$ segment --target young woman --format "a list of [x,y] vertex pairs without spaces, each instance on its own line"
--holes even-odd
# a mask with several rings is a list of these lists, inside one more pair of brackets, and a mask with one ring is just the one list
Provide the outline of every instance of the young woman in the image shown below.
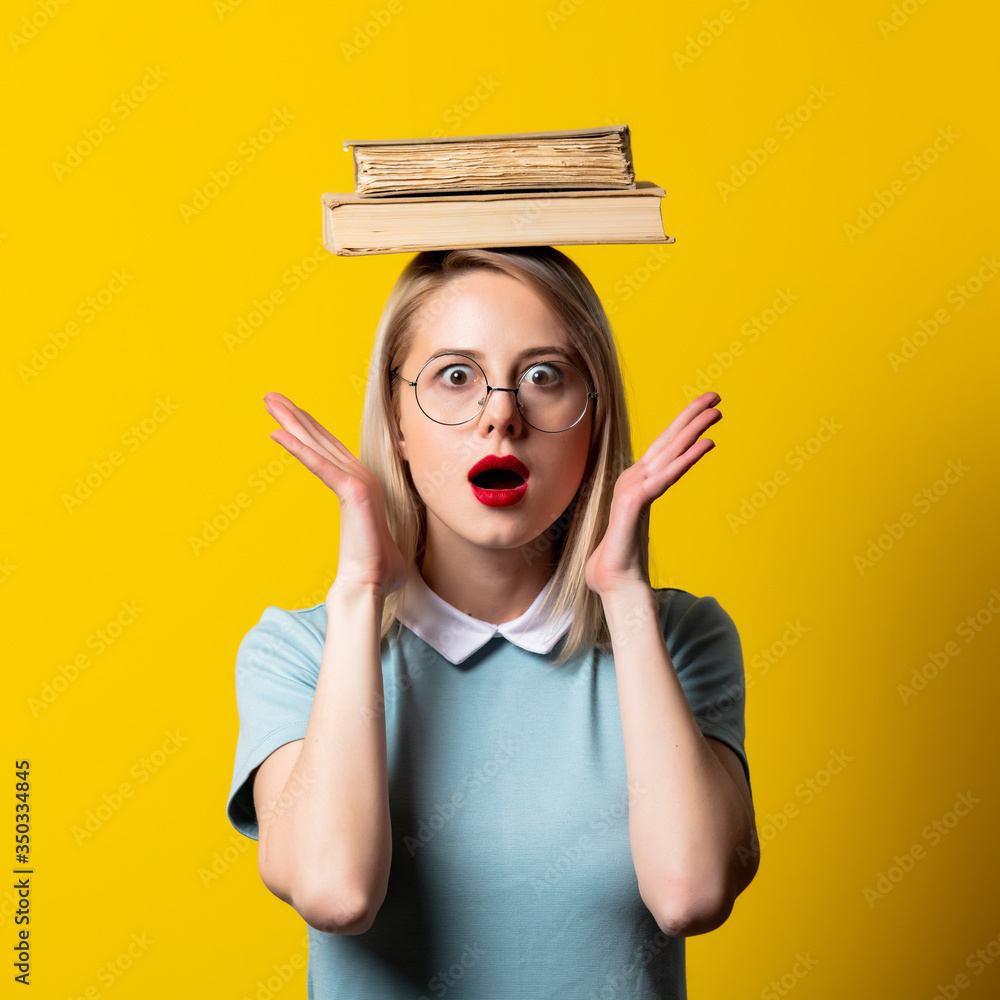
[[649,506],[715,445],[701,436],[720,416],[717,393],[706,393],[684,408],[633,465],[620,367],[608,321],[591,283],[568,257],[549,247],[421,252],[407,265],[389,296],[375,337],[358,460],[308,413],[274,391],[264,401],[280,428],[270,435],[337,494],[342,518],[337,576],[323,605],[293,612],[270,606],[240,644],[236,665],[240,731],[227,814],[238,830],[257,839],[260,877],[309,924],[309,997],[657,998],[685,996],[684,937],[719,927],[757,870],[758,850],[744,741],[744,679],[738,631],[716,599],[649,585]]

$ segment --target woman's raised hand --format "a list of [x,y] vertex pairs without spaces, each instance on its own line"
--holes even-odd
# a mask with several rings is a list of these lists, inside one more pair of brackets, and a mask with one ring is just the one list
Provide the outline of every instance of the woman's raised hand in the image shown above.
[[706,392],[688,404],[661,434],[656,438],[637,462],[621,473],[615,485],[608,527],[604,537],[589,558],[585,571],[585,579],[591,589],[602,595],[635,583],[649,585],[641,568],[640,551],[648,542],[649,517],[651,504],[715,446],[711,439],[701,437],[722,415],[715,407],[721,398],[716,392]]
[[281,426],[269,435],[334,491],[341,505],[340,551],[335,586],[349,588],[356,586],[375,589],[384,596],[402,587],[406,576],[406,564],[387,524],[382,489],[375,475],[357,460],[346,447],[311,416],[280,393],[270,392],[263,397],[267,410]]

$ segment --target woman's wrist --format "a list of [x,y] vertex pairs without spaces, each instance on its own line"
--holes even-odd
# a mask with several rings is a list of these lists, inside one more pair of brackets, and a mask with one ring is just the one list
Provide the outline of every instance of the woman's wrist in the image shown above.
[[642,619],[657,612],[658,602],[654,591],[648,582],[634,581],[603,592],[599,595],[601,599],[606,619],[612,630],[626,622],[634,623],[638,619]]
[[620,579],[599,590],[595,591],[606,608],[612,604],[624,604],[645,598],[653,593],[652,587],[648,579],[637,576],[633,579]]
[[369,606],[374,603],[380,611],[387,596],[385,588],[379,585],[343,580],[336,578],[326,597],[326,603],[329,609],[331,604],[350,608]]

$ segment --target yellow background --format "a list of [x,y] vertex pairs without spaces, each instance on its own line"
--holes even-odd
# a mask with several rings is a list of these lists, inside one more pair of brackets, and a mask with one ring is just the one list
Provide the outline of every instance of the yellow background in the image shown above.
[[[386,25],[371,19],[386,1],[302,5],[202,0],[166,5],[15,0],[2,15],[5,158],[0,253],[6,280],[2,383],[5,418],[2,560],[7,848],[12,867],[13,760],[31,759],[33,820],[32,979],[37,997],[254,997],[278,967],[302,964],[304,923],[259,882],[252,845],[224,817],[237,733],[232,671],[237,645],[268,604],[302,608],[322,600],[337,567],[337,500],[271,439],[263,392],[284,392],[356,450],[367,354],[381,305],[408,255],[338,258],[318,250],[321,192],[352,189],[351,157],[341,140],[571,128],[628,122],[638,177],[662,184],[670,256],[648,269],[649,246],[566,247],[607,302],[626,367],[639,451],[682,409],[700,372],[723,397],[715,450],[653,507],[654,584],[717,596],[741,630],[748,681],[747,741],[763,854],[760,873],[719,931],[687,940],[691,997],[926,997],[966,974],[962,997],[997,996],[1000,961],[973,971],[966,958],[1000,940],[995,744],[1000,592],[996,522],[998,281],[984,262],[999,253],[996,16],[993,5],[938,0],[807,5],[786,0],[631,7],[597,0],[483,5],[427,0],[395,0]],[[235,347],[224,338],[276,289],[285,298]],[[0,890],[3,953],[9,956],[14,932],[8,890]],[[219,514],[224,529],[197,553],[190,542]],[[97,487],[69,509],[65,499],[90,474]],[[274,996],[305,996],[300,970]],[[925,850],[908,871],[893,869],[916,844]],[[780,315],[765,313],[781,291],[793,302]],[[89,813],[108,817],[81,838]],[[900,691],[922,667],[922,690]],[[224,523],[241,492],[251,501]],[[949,813],[962,793],[975,807]]]

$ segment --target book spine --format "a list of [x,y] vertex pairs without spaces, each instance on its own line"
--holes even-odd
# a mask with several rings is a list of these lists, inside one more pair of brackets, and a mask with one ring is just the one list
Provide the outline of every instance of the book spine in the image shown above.
[[332,215],[335,205],[327,203],[326,199],[323,199],[321,204],[322,212],[322,235],[325,248],[330,252],[334,254],[339,254],[334,234]]

